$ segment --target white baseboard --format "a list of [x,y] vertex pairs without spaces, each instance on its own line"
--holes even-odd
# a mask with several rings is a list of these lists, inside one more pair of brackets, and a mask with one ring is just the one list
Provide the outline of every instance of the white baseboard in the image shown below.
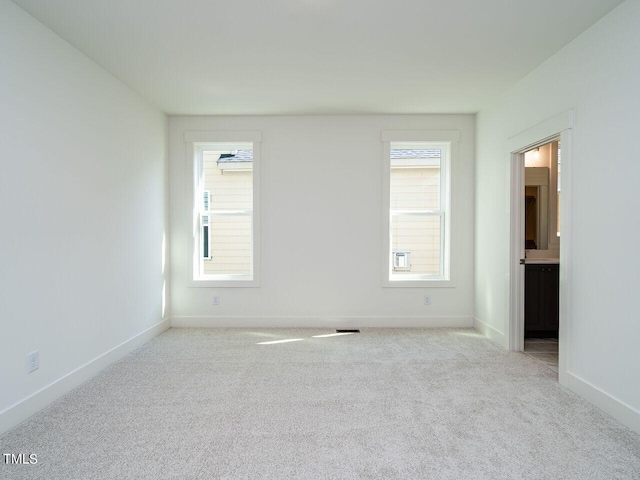
[[640,411],[637,410],[603,391],[597,387],[571,373],[567,372],[567,381],[566,386],[579,395],[628,427],[640,435]]
[[0,412],[0,435],[17,425],[67,393],[88,380],[110,365],[169,328],[171,323],[168,318],[138,334],[72,371],[22,400]]
[[270,317],[266,316],[256,317],[209,317],[184,316],[171,318],[171,327],[197,327],[228,328],[232,327],[245,328],[327,328],[331,329],[340,328],[364,328],[368,327],[389,328],[403,328],[473,327],[473,318],[468,316],[416,317],[373,317],[369,316],[335,317],[312,317],[294,316],[290,317],[276,316]]
[[499,331],[490,325],[474,317],[473,320],[473,326],[476,330],[484,335],[494,342],[508,350],[508,341],[507,337],[504,333]]

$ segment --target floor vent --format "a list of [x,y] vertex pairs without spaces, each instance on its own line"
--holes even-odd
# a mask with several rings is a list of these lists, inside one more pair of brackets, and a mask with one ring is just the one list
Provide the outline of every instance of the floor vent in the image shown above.
[[336,333],[360,333],[360,330],[356,329],[338,329],[337,328]]

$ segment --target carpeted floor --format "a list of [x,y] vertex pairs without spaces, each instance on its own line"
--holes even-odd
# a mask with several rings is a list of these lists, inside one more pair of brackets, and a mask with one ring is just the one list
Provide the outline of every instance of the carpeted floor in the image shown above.
[[[312,338],[332,331],[314,329],[260,330],[238,329],[171,329],[0,438],[1,453],[37,453],[37,465],[0,465],[0,479],[210,479],[214,478],[327,479],[640,479],[640,436],[557,384],[555,372],[523,354],[504,351],[471,329],[364,329],[360,334]],[[257,344],[280,339],[304,339],[290,343]]]

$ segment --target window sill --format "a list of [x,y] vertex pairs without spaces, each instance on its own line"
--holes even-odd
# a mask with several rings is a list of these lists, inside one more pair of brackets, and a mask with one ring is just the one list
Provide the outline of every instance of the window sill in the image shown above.
[[191,288],[253,288],[260,287],[260,282],[256,279],[251,280],[243,279],[208,279],[204,280],[191,280],[188,286]]
[[427,280],[387,280],[389,279],[383,281],[383,288],[455,288],[456,284],[454,281],[441,279]]

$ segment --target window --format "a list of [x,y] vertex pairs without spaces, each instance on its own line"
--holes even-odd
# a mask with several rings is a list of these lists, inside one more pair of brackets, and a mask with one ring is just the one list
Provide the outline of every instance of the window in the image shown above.
[[452,222],[451,215],[450,188],[452,145],[459,135],[458,132],[383,132],[385,149],[384,170],[384,219],[385,231],[384,286],[454,286],[451,282],[450,251]]
[[193,213],[192,286],[259,286],[259,144],[260,132],[187,132],[184,139],[191,145],[193,154],[193,186],[190,199]]

